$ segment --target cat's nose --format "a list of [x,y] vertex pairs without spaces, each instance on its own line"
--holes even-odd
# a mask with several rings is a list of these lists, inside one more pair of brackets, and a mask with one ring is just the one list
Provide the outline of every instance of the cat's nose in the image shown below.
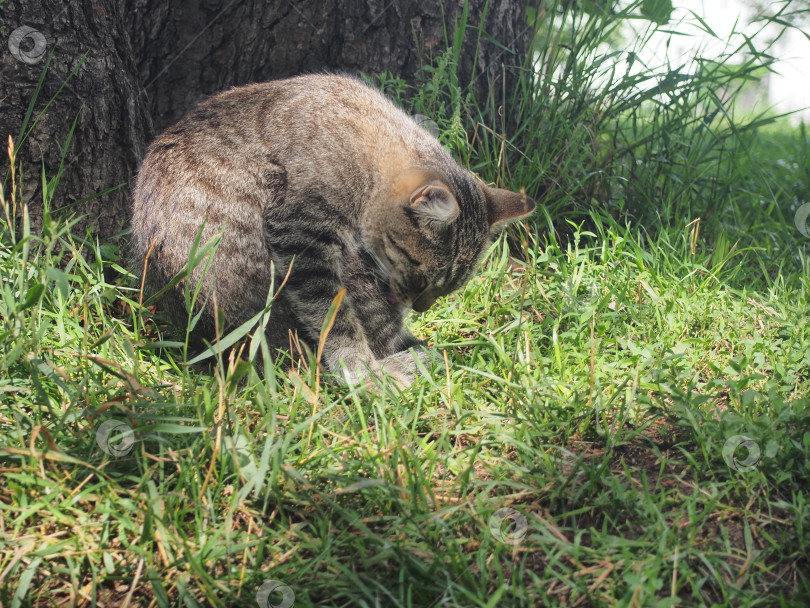
[[429,292],[424,292],[417,297],[413,302],[412,307],[416,312],[424,312],[430,308],[435,302],[437,298],[436,296]]

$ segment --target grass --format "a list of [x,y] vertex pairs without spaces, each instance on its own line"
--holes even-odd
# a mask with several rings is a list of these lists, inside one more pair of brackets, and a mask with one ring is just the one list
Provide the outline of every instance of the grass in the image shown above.
[[[708,134],[687,123],[675,142],[670,117],[650,110],[635,117],[617,110],[614,122],[586,123],[587,109],[569,106],[571,78],[549,83],[561,87],[551,115],[532,97],[509,145],[499,139],[491,108],[479,108],[458,93],[446,94],[452,54],[435,65],[429,86],[412,92],[389,80],[411,107],[437,120],[444,142],[485,178],[547,194],[547,205],[527,227],[496,243],[480,272],[467,287],[411,320],[414,331],[444,353],[445,361],[405,392],[383,384],[376,395],[316,382],[314,371],[263,371],[220,356],[208,371],[186,366],[184,349],[139,302],[138,287],[110,247],[71,235],[69,220],[45,216],[44,229],[33,233],[27,223],[19,171],[5,186],[0,233],[0,603],[4,606],[542,606],[803,606],[810,595],[810,467],[810,266],[807,240],[792,223],[797,203],[808,200],[808,135],[776,124],[718,121]],[[644,144],[615,147],[611,160],[578,143],[612,128],[615,138]],[[45,203],[54,200],[55,182],[45,181]],[[606,205],[582,204],[598,196]]]

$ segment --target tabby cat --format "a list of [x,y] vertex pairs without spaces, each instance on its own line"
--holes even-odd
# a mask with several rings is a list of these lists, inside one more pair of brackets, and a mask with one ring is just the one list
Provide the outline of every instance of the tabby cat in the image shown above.
[[311,345],[316,344],[331,302],[343,287],[346,291],[321,356],[326,367],[351,383],[383,370],[404,386],[413,381],[417,368],[413,354],[429,360],[431,352],[402,326],[408,310],[425,311],[441,296],[465,285],[492,239],[506,223],[526,217],[536,206],[526,195],[489,187],[458,165],[439,141],[378,92],[355,78],[339,75],[311,75],[231,89],[206,100],[153,142],[140,169],[134,194],[132,222],[133,247],[141,268],[146,260],[146,283],[153,291],[166,285],[187,263],[194,240],[201,230],[203,242],[222,232],[222,238],[210,269],[196,268],[189,281],[170,290],[160,301],[179,324],[186,320],[183,290],[201,282],[206,309],[195,331],[208,340],[214,335],[213,302],[225,314],[227,331],[264,309],[271,282],[271,260],[275,266],[275,285],[287,280],[273,304],[266,333],[272,349],[289,350],[291,331]]

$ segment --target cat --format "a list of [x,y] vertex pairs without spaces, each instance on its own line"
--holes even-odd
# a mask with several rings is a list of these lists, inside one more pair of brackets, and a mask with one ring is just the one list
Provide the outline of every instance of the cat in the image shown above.
[[266,333],[271,348],[289,352],[291,332],[315,346],[334,296],[345,287],[345,295],[324,345],[321,360],[329,371],[352,384],[384,371],[402,387],[411,384],[418,371],[414,355],[429,363],[433,353],[402,326],[409,309],[425,312],[437,299],[465,285],[491,241],[506,224],[527,217],[536,207],[527,195],[487,186],[457,163],[436,138],[375,89],[348,75],[309,75],[234,88],[207,99],[152,143],[137,175],[132,208],[132,243],[138,268],[146,267],[145,285],[153,291],[162,288],[187,264],[194,240],[201,231],[202,243],[221,232],[222,238],[210,269],[196,268],[189,279],[168,291],[158,302],[181,325],[187,320],[183,289],[192,289],[200,281],[205,309],[194,332],[210,341],[215,333],[214,301],[224,314],[226,329],[235,327],[265,308],[275,265],[275,287],[286,281],[272,305]]

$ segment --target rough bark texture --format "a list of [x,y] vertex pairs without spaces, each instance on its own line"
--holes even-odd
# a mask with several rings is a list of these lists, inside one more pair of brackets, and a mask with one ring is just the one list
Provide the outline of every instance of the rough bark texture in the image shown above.
[[[80,204],[77,210],[89,218],[78,228],[91,228],[94,234],[105,237],[117,232],[128,217],[128,183],[153,133],[148,108],[139,98],[141,89],[128,36],[122,25],[120,6],[111,2],[65,2],[61,0],[10,0],[0,7],[0,135],[3,143],[0,167],[3,176],[7,175],[8,159],[5,154],[7,138],[11,134],[17,143],[25,177],[25,194],[35,226],[42,213],[41,168],[44,161],[47,177],[52,178],[58,171],[62,148],[76,119],[74,139],[66,153],[65,167],[53,206],[61,207],[121,184],[126,184],[114,193]],[[20,137],[21,126],[49,55],[51,60],[29,122],[30,132],[24,140]],[[25,26],[35,29],[17,45],[8,41],[15,30]],[[57,96],[57,91],[75,69],[76,73]],[[43,113],[43,109],[56,94],[53,104]]]
[[[411,81],[418,68],[452,43],[454,24],[460,21],[464,2],[416,2],[404,0],[337,0],[313,1],[273,0],[266,2],[191,3],[172,0],[156,11],[150,7],[138,9],[145,2],[132,2],[131,13],[140,27],[133,30],[133,42],[139,62],[140,76],[150,98],[151,113],[159,130],[175,121],[203,97],[235,85],[324,70],[373,73],[387,71]],[[463,85],[475,79],[476,93],[484,96],[491,79],[500,82],[501,65],[521,64],[529,31],[522,14],[523,1],[503,0],[490,3],[483,30],[505,45],[509,52],[482,39],[478,52],[475,78],[471,78],[477,41],[473,26],[478,28],[486,0],[470,0],[468,28],[459,71]]]
[[[411,81],[419,67],[448,47],[465,2],[452,0],[443,4],[402,0],[224,0],[103,0],[72,2],[61,0],[10,0],[0,6],[0,136],[4,141],[9,133],[16,138],[49,53],[54,53],[33,116],[40,112],[86,53],[85,61],[20,147],[29,185],[26,194],[35,218],[42,199],[38,192],[40,159],[44,158],[47,174],[52,177],[58,169],[60,148],[75,117],[79,117],[56,202],[57,208],[124,183],[125,187],[78,206],[78,211],[88,216],[82,227],[90,227],[95,235],[105,239],[127,225],[129,186],[150,139],[206,96],[232,86],[315,71],[388,72]],[[458,72],[462,85],[471,87],[481,102],[491,94],[500,99],[504,66],[521,65],[529,34],[523,14],[523,0],[469,0],[468,24]],[[24,25],[42,34],[29,34],[16,49],[13,33]],[[484,8],[488,6],[482,29],[503,47],[477,35]],[[44,36],[46,51],[41,61],[33,61]],[[514,85],[516,70],[507,70],[506,89]],[[9,164],[5,158],[0,166],[4,174]]]

